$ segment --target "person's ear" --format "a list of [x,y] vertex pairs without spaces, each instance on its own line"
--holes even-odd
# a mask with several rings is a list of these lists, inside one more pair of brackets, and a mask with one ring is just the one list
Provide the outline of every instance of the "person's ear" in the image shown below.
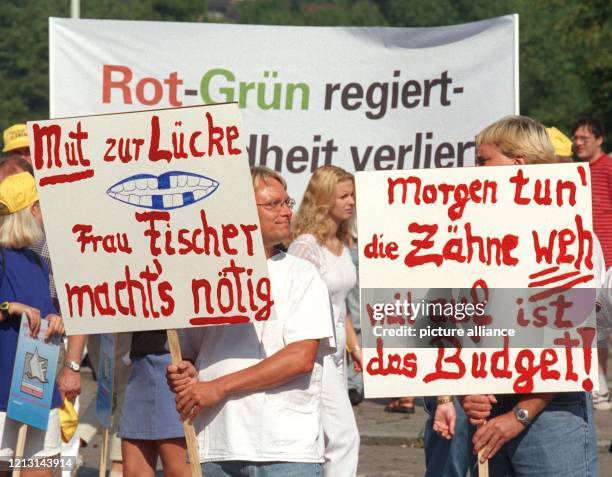
[[30,210],[33,216],[37,219],[42,217],[42,212],[40,206],[39,201],[36,201],[32,206]]
[[526,163],[526,162],[523,157],[514,157],[513,160],[516,166],[517,165],[525,165]]

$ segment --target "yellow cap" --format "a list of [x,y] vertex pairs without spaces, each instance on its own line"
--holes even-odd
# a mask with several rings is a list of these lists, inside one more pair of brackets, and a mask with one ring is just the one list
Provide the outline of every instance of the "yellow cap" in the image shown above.
[[6,177],[0,184],[0,214],[5,215],[11,214],[19,211],[27,207],[37,201],[38,199],[34,177],[27,172],[23,172]]
[[27,128],[25,124],[16,124],[4,130],[3,135],[3,142],[4,146],[1,152],[9,152],[13,150],[22,148],[29,147],[27,132]]
[[572,150],[572,144],[571,140],[555,127],[551,127],[546,129],[555,151],[556,156],[570,157],[573,155]]
[[79,422],[79,417],[73,406],[72,401],[65,399],[62,406],[59,410],[60,424],[63,443],[67,443],[71,440],[75,433]]

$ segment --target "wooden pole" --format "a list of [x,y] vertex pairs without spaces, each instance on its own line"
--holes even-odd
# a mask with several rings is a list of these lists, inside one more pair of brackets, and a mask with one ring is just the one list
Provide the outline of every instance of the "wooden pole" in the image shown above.
[[[195,432],[193,425],[187,421],[183,421],[183,426],[187,447],[191,471],[191,475],[194,477],[203,477],[202,469],[200,464]],[[172,359],[172,363],[176,365],[182,361],[182,356],[177,333],[175,329],[169,329],[167,332],[168,343]]]
[[[483,463],[481,463],[481,458],[486,448],[484,448],[479,451],[477,458],[478,460],[478,477],[489,477],[489,461],[487,460]],[[478,428],[482,427],[479,424]]]
[[109,441],[109,431],[106,427],[104,430],[103,439],[100,457],[99,470],[99,477],[106,477],[106,469],[108,453]]
[[[19,428],[18,435],[15,452],[15,459],[24,459],[24,454],[28,425],[22,423]],[[14,470],[12,474],[15,477],[20,477],[21,473],[21,466],[20,466]]]
[[480,462],[480,459],[482,455],[483,451],[481,450],[478,455],[479,463],[478,461],[478,476],[481,477],[489,477],[489,462],[488,460],[483,463]]

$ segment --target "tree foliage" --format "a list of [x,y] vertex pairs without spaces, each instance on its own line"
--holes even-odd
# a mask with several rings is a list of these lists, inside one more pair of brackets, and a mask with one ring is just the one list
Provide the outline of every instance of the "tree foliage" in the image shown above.
[[[277,25],[364,26],[425,27],[469,22],[512,13],[520,14],[520,81],[521,113],[532,116],[548,125],[554,125],[568,133],[572,123],[579,114],[590,113],[597,115],[609,126],[611,117],[612,69],[610,2],[603,0],[577,2],[569,0],[414,0],[247,0],[234,3],[233,18],[242,23]],[[4,0],[0,28],[0,129],[15,122],[48,117],[48,16],[67,17],[70,12],[70,0]],[[206,0],[81,0],[81,17],[86,18],[185,21],[206,21]]]
[[572,123],[581,114],[595,114],[609,127],[612,114],[610,106],[612,91],[612,51],[610,47],[612,36],[610,17],[611,7],[605,0],[578,2],[571,0],[452,0],[375,0],[309,2],[293,0],[262,0],[240,3],[237,7],[238,19],[243,23],[311,25],[422,27],[448,25],[476,21],[513,13],[519,13],[520,99],[521,113],[534,117],[547,125],[554,125],[569,134]]

